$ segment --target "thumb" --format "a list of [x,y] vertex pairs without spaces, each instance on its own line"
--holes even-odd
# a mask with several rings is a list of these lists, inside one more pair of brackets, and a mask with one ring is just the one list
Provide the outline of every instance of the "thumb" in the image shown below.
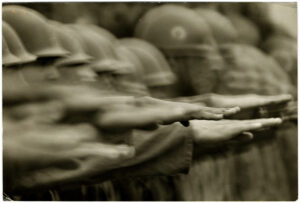
[[254,136],[251,132],[242,132],[242,133],[236,136],[230,140],[226,142],[226,144],[234,146],[232,145],[235,145],[245,143],[246,143],[252,140]]

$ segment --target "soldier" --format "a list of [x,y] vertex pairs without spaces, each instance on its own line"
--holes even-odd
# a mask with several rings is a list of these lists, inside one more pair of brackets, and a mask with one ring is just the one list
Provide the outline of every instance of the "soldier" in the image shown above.
[[167,97],[167,98],[179,96],[176,88],[177,87],[173,85],[177,83],[177,76],[173,73],[169,64],[166,60],[162,53],[156,48],[152,45],[142,40],[135,38],[124,38],[120,40],[120,43],[136,55],[138,61],[140,61],[140,64],[137,64],[136,67],[142,69],[138,72],[136,71],[139,77],[143,77],[143,82],[147,87],[153,97],[159,98],[163,98]]
[[[161,42],[157,39],[161,36],[168,36],[172,29],[160,29],[155,22],[150,20],[155,19],[157,15],[149,15],[155,13],[155,9],[159,10],[159,8],[155,8],[150,12],[146,14],[147,21],[143,21],[145,24],[145,30],[138,29],[143,26],[139,23],[137,29],[139,32],[135,35],[151,42],[157,46],[163,49],[167,56],[172,67],[178,74],[180,84],[186,88],[181,92],[187,95],[200,94],[218,91],[218,86],[221,89],[234,81],[234,76],[241,79],[239,85],[237,83],[234,87],[238,88],[244,84],[245,86],[249,87],[249,82],[251,79],[249,78],[248,82],[245,82],[246,77],[251,75],[255,78],[254,74],[240,74],[235,75],[234,73],[236,69],[232,67],[232,64],[236,62],[232,62],[231,66],[224,66],[224,62],[220,54],[212,47],[204,47],[201,38],[196,42],[192,39],[181,46],[175,46],[176,42],[172,43],[167,41]],[[277,92],[274,94],[286,93],[290,93],[287,81],[284,73],[276,68],[271,71],[271,66],[276,67],[276,63],[274,66],[274,61],[268,59],[259,65],[254,65],[247,70],[255,72],[252,68],[258,67],[262,64],[269,64],[269,75],[266,77],[258,73],[256,79],[260,78],[263,84],[263,81],[269,85],[260,85],[256,92],[251,93],[258,93],[259,90],[264,91],[262,87],[268,88],[272,91],[277,91],[274,89],[285,89],[284,92]],[[209,189],[205,190],[208,194],[203,194],[201,197],[196,194],[200,192],[195,188],[194,192],[188,193],[194,189],[187,190],[183,187],[184,191],[187,191],[186,198],[190,199],[194,195],[194,200],[202,198],[208,198],[212,197],[216,198],[214,192],[210,193],[212,190]],[[249,152],[245,157],[246,161],[250,157],[256,157],[252,160],[259,160],[258,157],[257,149],[252,149],[251,156]],[[277,76],[281,75],[281,79],[277,78],[283,83],[271,84],[274,82],[274,78],[270,79],[272,74],[276,74]],[[228,74],[232,74],[232,78],[228,79],[227,83],[219,81],[218,77],[221,78]],[[250,57],[249,54],[242,56],[242,50],[235,52],[241,55],[235,59],[237,60],[246,63],[241,57]],[[197,170],[192,168],[192,172],[193,176],[203,177],[196,172]],[[283,96],[283,103],[285,103],[292,98],[289,96]],[[247,62],[255,63],[258,56],[262,55],[257,55]],[[157,31],[157,32],[151,36],[147,34],[152,32],[147,29],[150,28]],[[223,198],[226,195],[230,195],[230,191],[226,194],[220,194],[219,198]],[[164,22],[162,18],[169,19],[167,15],[160,18],[160,22]],[[226,52],[221,52],[225,59],[227,54]],[[206,37],[200,31],[198,36]],[[229,88],[227,94],[232,93],[233,90]],[[173,20],[169,20],[169,26],[170,28]],[[257,162],[255,166],[259,167],[262,165]],[[223,183],[226,184],[236,184],[233,182]],[[244,68],[246,64],[245,64],[238,67]],[[286,194],[286,190],[283,190],[282,194]],[[190,45],[190,42],[194,42],[194,45]],[[266,68],[258,68],[262,71]],[[238,92],[237,94],[245,93],[244,91],[242,92]],[[222,100],[220,97],[215,100]],[[181,79],[184,75],[186,79]],[[247,118],[251,118],[248,113]],[[177,25],[174,21],[173,26]],[[244,45],[235,45],[246,47]],[[189,90],[193,88],[194,92]],[[215,174],[210,174],[212,175],[216,178]],[[282,72],[277,75],[278,71]],[[202,183],[208,186],[209,187],[207,183]],[[171,16],[177,14],[169,14]],[[252,50],[256,48],[248,48]],[[211,95],[210,99],[215,95]],[[243,98],[247,100],[247,96]],[[238,160],[242,162],[242,158]],[[255,171],[258,169],[254,169],[251,171]],[[252,190],[244,190],[245,192]],[[207,172],[207,177],[210,172]],[[232,167],[229,164],[228,167]],[[210,186],[214,187],[216,186],[212,185]],[[169,46],[168,49],[165,47]],[[138,33],[143,33],[142,35]]]
[[[20,86],[14,86],[15,88],[19,88],[21,89],[14,91],[20,95],[14,94],[13,89],[4,89],[5,100],[4,104],[9,105],[17,99],[24,106],[12,106],[15,107],[12,111],[9,110],[10,115],[12,113],[14,118],[23,121],[25,116],[32,121],[32,115],[28,117],[28,112],[30,115],[33,113],[35,117],[37,113],[43,116],[39,116],[35,119],[33,119],[35,122],[30,122],[28,127],[27,124],[24,126],[18,123],[20,128],[15,129],[16,124],[15,121],[12,123],[5,122],[6,129],[5,134],[5,144],[5,153],[4,151],[5,159],[5,172],[6,176],[5,187],[7,191],[15,191],[22,192],[22,189],[32,189],[41,186],[46,186],[64,183],[71,176],[76,179],[76,175],[79,179],[85,176],[83,173],[87,174],[87,171],[83,171],[77,170],[78,175],[70,173],[66,178],[63,170],[52,171],[47,168],[48,164],[54,163],[50,161],[46,164],[46,168],[44,168],[44,172],[48,171],[48,175],[43,176],[39,178],[41,171],[36,169],[41,167],[45,167],[44,163],[35,163],[35,165],[29,166],[37,171],[27,171],[26,166],[31,165],[28,159],[32,156],[38,155],[42,153],[41,151],[34,151],[31,153],[26,153],[27,148],[19,148],[17,151],[21,153],[15,153],[16,146],[21,145],[21,146],[29,140],[32,139],[36,139],[33,137],[39,133],[44,132],[44,136],[42,136],[29,146],[30,145],[23,145],[31,148],[36,147],[40,148],[40,144],[44,143],[44,152],[46,152],[48,148],[50,151],[46,153],[51,153],[53,143],[49,142],[48,138],[51,134],[61,132],[63,135],[63,131],[67,130],[69,133],[62,139],[58,139],[56,145],[61,144],[61,147],[64,148],[64,142],[70,140],[76,130],[74,131],[68,131],[69,128],[77,128],[73,126],[65,126],[53,125],[44,127],[44,124],[41,124],[41,119],[45,115],[45,111],[50,110],[50,113],[54,113],[52,108],[44,108],[49,105],[51,101],[44,103],[33,103],[38,102],[33,99],[35,98],[29,98],[32,96],[38,96],[33,93],[30,96],[29,91],[35,91],[28,88],[22,87],[22,84],[17,84]],[[51,43],[44,47],[31,47],[28,43],[26,48],[37,54],[40,60],[46,58],[46,59],[50,58],[49,61],[49,67],[44,64],[40,62],[37,64],[28,64],[28,60],[18,62],[21,66],[21,71],[24,77],[25,74],[25,81],[32,85],[36,86],[36,90],[38,86],[44,84],[43,82],[48,79],[41,70],[43,68],[47,68],[47,70],[55,70],[52,65],[54,62],[53,57],[60,56],[65,55],[63,54],[68,53],[61,48],[51,47]],[[33,23],[43,22],[42,17],[38,14],[33,13],[28,9],[20,7],[6,7],[4,13],[4,17],[13,25],[18,29],[18,20],[8,18],[10,17],[14,18],[14,16],[10,16],[10,12],[20,11],[20,16],[15,17],[16,18],[20,18],[24,17],[28,26],[26,28],[35,27],[39,25],[47,30],[46,23],[37,25]],[[107,158],[113,160],[119,160],[123,158],[124,148],[123,146],[114,148],[114,145],[108,145],[112,147],[108,153],[105,152],[105,145],[103,144],[104,149],[102,158],[106,159]],[[8,136],[16,133],[14,132],[20,132],[17,130],[23,130],[28,129],[28,134],[26,134],[22,137],[12,136]],[[58,110],[62,114],[63,110],[60,105],[56,102],[52,103],[54,104],[54,111]],[[125,157],[132,156],[132,148],[127,148],[125,145]],[[86,134],[86,138],[89,139],[88,137],[94,137],[97,141],[97,137],[94,132],[90,134]],[[24,35],[28,34],[29,29],[17,34],[23,36],[24,41]],[[43,36],[51,39],[55,39],[49,30],[48,35]],[[14,174],[10,169],[12,166],[16,166],[17,172],[16,170]],[[59,120],[61,115],[59,113],[58,118],[56,115],[54,121]],[[45,120],[42,123],[52,123],[53,121]],[[45,89],[44,92],[42,91],[44,97],[46,92],[51,95],[51,92],[47,92]],[[17,156],[23,153],[28,155],[23,157]],[[7,95],[11,95],[8,104],[7,102]],[[84,127],[85,130],[90,129],[93,131],[93,128],[89,127]],[[13,40],[10,44],[21,41],[11,39]],[[23,100],[29,99],[29,104],[28,101],[22,101],[22,98],[17,96],[23,96]],[[54,162],[59,159],[55,154]],[[11,65],[13,62],[6,63],[4,65]],[[107,161],[104,168],[110,165]],[[64,156],[63,152],[57,156]],[[29,73],[35,74],[33,78]],[[33,33],[40,37],[39,33]],[[40,124],[35,125],[36,121],[40,123]],[[78,126],[78,130],[83,127]],[[75,146],[74,150],[79,150]],[[16,162],[21,162],[19,166]],[[30,130],[37,128],[36,131]],[[50,79],[58,79],[52,77]],[[58,132],[54,129],[58,128]],[[34,93],[39,94],[39,91]],[[37,168],[32,167],[37,165]],[[20,177],[16,180],[15,177]],[[30,22],[31,19],[34,22]],[[39,74],[40,71],[43,74]],[[5,87],[9,87],[7,84]],[[49,117],[48,113],[46,117]],[[78,174],[82,173],[81,176]],[[100,151],[97,152],[101,153]]]
[[[130,170],[126,169],[128,170],[123,169],[121,170],[121,174],[124,175],[125,175],[125,171],[127,171],[127,170],[132,172],[133,170],[130,168],[128,168],[132,170]],[[153,172],[154,174],[155,170],[152,170],[152,171],[148,168],[149,173],[148,171],[149,174],[150,170],[152,174]],[[92,44],[99,44],[99,42],[97,43],[96,42],[95,40],[94,43],[90,43]],[[134,159],[136,160],[132,160],[137,163],[136,161],[139,161],[137,160],[142,161],[138,159]],[[150,135],[151,139],[149,138],[150,140],[154,137],[156,136],[151,136]],[[130,55],[127,51],[127,56],[129,57]],[[134,58],[133,57],[132,54],[130,59]],[[123,55],[124,54],[124,50],[122,50]],[[146,168],[141,168],[144,170],[146,170]],[[90,40],[92,39],[96,39],[94,38],[90,38]],[[133,175],[136,173],[131,174]],[[121,50],[119,49],[118,49],[119,51]],[[141,154],[143,154],[142,151]],[[145,137],[146,139],[146,134]],[[163,143],[162,140],[161,142]],[[137,136],[139,136],[138,134]],[[152,168],[151,166],[150,168]]]
[[[31,53],[37,56],[37,60],[33,63],[29,65],[23,66],[21,70],[23,76],[26,81],[33,84],[41,82],[47,80],[56,80],[59,78],[59,74],[57,70],[53,65],[55,58],[63,56],[69,53],[59,45],[57,40],[53,32],[50,28],[45,18],[38,13],[32,10],[17,6],[6,6],[3,10],[3,20],[9,24],[13,28],[20,38],[26,49]],[[18,15],[14,15],[16,11],[18,11]],[[43,71],[41,71],[41,65]]]
[[[172,75],[172,72],[167,73],[170,69],[167,64],[164,58],[161,54],[155,47],[148,43],[142,40],[130,38],[126,39],[120,40],[120,43],[131,50],[135,54],[140,61],[140,63],[133,63],[136,65],[142,65],[144,71],[141,73],[138,68],[138,71],[134,74],[139,73],[141,78],[143,75],[145,79],[144,81],[156,96],[165,93],[164,97],[170,97],[169,91],[161,91],[169,88],[160,89],[168,84],[172,84],[173,79],[164,76]],[[197,151],[198,147],[200,151],[205,152],[206,150],[210,151],[214,148],[220,150],[222,139],[224,141],[232,139],[234,136],[239,134],[229,130],[244,124],[250,129],[250,123],[259,122],[259,120],[237,121],[224,121],[191,121],[193,132],[190,132],[197,138],[198,134],[199,141],[195,141],[197,147],[194,149]],[[266,104],[270,104],[277,101],[279,103],[288,101],[291,98],[288,96],[281,96],[283,97],[271,98],[260,98],[261,100],[256,101],[253,99],[248,104],[248,108],[252,105],[260,106],[262,101],[266,102]],[[251,139],[251,134],[249,138],[249,133],[244,133],[243,136],[237,136],[241,141],[236,143],[239,143]],[[213,131],[219,127],[223,129],[224,134],[220,132],[214,135]],[[157,200],[172,200],[164,196],[155,196],[158,198]],[[220,102],[221,104],[225,98],[220,95],[219,99],[216,103]],[[210,125],[213,130],[211,132],[202,130],[209,128]],[[140,200],[143,197],[133,196],[131,198]],[[205,142],[209,147],[205,149],[203,145]],[[241,96],[241,99],[247,100],[248,98]],[[151,182],[156,185],[153,187],[158,187],[157,182],[155,184],[152,180]],[[266,120],[261,120],[262,123],[269,122]],[[155,194],[155,190],[151,190],[153,196]],[[272,119],[268,120],[272,122]],[[229,131],[226,131],[227,127]],[[117,184],[121,184],[119,181]],[[162,190],[167,188],[161,188]],[[166,64],[164,67],[163,64]],[[160,90],[160,92],[156,91]],[[158,74],[163,73],[160,75]]]
[[[122,160],[132,156],[132,148],[125,146],[116,146],[116,148],[112,147],[117,156],[109,157],[109,151],[106,155],[105,151],[98,151],[99,155],[103,152],[103,156],[97,157],[93,160],[97,162],[84,163],[80,161],[80,165],[87,167],[82,171],[80,167],[76,164],[76,170],[72,173],[68,173],[67,170],[58,168],[54,170],[47,168],[50,165],[58,167],[55,163],[60,164],[65,163],[64,152],[48,156],[53,156],[52,161],[37,163],[26,168],[27,163],[25,158],[29,158],[32,156],[42,154],[42,151],[35,151],[28,153],[26,152],[27,148],[21,148],[18,150],[23,150],[25,157],[20,157],[15,153],[10,153],[16,149],[15,146],[21,145],[33,147],[40,147],[40,144],[44,143],[44,150],[49,149],[51,154],[53,144],[49,143],[48,137],[52,134],[57,134],[57,144],[55,141],[54,146],[60,143],[63,145],[60,147],[64,149],[64,142],[70,139],[76,131],[82,128],[85,130],[90,129],[91,133],[85,134],[83,139],[87,139],[91,141],[96,145],[104,145],[102,150],[106,149],[104,144],[95,142],[99,136],[96,136],[92,127],[79,126],[73,127],[75,126],[67,124],[61,125],[53,124],[62,118],[60,117],[65,114],[60,104],[54,101],[54,111],[59,111],[62,115],[60,114],[49,120],[39,120],[44,116],[39,116],[32,120],[32,117],[27,115],[27,113],[31,114],[34,109],[34,115],[39,114],[43,115],[45,111],[41,113],[41,109],[45,109],[45,105],[49,105],[48,100],[44,103],[33,103],[35,102],[34,98],[26,101],[26,94],[30,90],[25,88],[18,92],[20,97],[25,95],[25,97],[23,101],[19,98],[18,102],[25,105],[17,106],[12,111],[15,119],[16,117],[23,122],[24,113],[29,122],[24,123],[24,126],[20,124],[20,129],[37,129],[33,131],[28,130],[28,134],[24,134],[24,137],[10,136],[5,136],[5,148],[5,168],[6,166],[5,175],[7,173],[6,190],[22,192],[23,189],[33,189],[39,187],[46,187],[66,184],[71,182],[84,179],[89,175],[94,175],[95,171],[90,171],[94,163],[103,161],[105,167],[96,167],[99,174],[103,170],[108,170],[109,167],[118,167],[115,164],[117,160]],[[58,70],[53,65],[55,61],[54,59],[59,56],[66,56],[67,51],[63,51],[63,47],[53,47],[57,42],[53,40],[53,44],[49,43],[45,46],[38,47],[38,44],[34,44],[37,46],[31,46],[28,42],[25,44],[27,49],[38,56],[38,61],[32,64],[27,64],[21,67],[21,72],[24,77],[26,82],[28,82],[30,86],[35,86],[37,93],[42,89],[37,88],[42,84],[45,84],[44,81],[51,80],[59,81],[59,77],[46,77],[50,75],[44,73],[40,74],[38,73],[42,68],[46,68],[47,70]],[[24,20],[26,20],[27,28],[33,27],[36,28],[36,23],[45,29],[43,33],[50,37],[50,39],[56,39],[52,32],[48,28],[42,18],[39,14],[31,13],[31,11],[27,9],[13,6],[14,7],[6,7],[3,13],[4,17],[12,27],[16,28],[16,31],[22,40],[22,42],[27,39],[23,36],[28,34],[29,30],[23,30],[20,34],[20,28],[15,16],[10,16],[11,12],[20,11],[20,17]],[[120,112],[120,110],[113,112],[109,112],[110,119],[107,119],[108,116],[101,116],[106,119],[106,126],[120,126],[120,123],[117,124],[113,122],[112,118],[118,118],[120,122],[129,121],[125,119],[122,119],[121,115],[128,117],[129,112],[135,113],[134,108],[129,108],[128,110]],[[82,98],[83,94],[75,98],[71,94],[66,94],[67,102],[77,101],[71,108],[78,110],[78,103],[81,104],[81,107],[90,109],[96,107],[91,107],[91,103],[79,103],[83,100],[75,100]],[[158,122],[155,120],[163,121],[174,122],[172,116],[171,119],[167,116],[163,115],[156,118],[150,117],[150,121],[146,116],[146,122]],[[12,122],[12,125],[6,124],[8,127],[5,133],[7,135],[19,133],[19,129],[9,128],[9,126],[14,126]],[[176,119],[182,117],[182,110],[177,112],[170,111]],[[15,171],[17,175],[12,174],[10,169],[13,165],[17,166],[18,171]],[[9,105],[12,101],[10,96],[10,98],[6,96],[4,101],[5,105]],[[158,116],[159,110],[164,109],[161,107],[168,107],[165,103],[164,105],[156,109],[156,116]],[[81,147],[85,147],[85,144],[81,138],[77,140]],[[39,140],[34,137],[42,132],[46,132]],[[136,161],[130,161],[122,166],[126,166],[138,161],[139,159],[134,160]],[[140,115],[142,119],[144,115],[150,115],[151,107],[145,114]],[[33,139],[37,141],[30,144],[32,145],[24,144]],[[51,88],[43,90],[45,91],[51,96]],[[69,133],[60,138],[59,134],[61,136],[66,129]],[[185,136],[179,136],[178,140],[185,139],[190,140],[190,138],[185,138]],[[78,156],[85,155],[75,153],[73,158],[77,159]],[[72,153],[79,149],[75,147],[68,153]],[[190,150],[190,147],[184,144],[183,148]],[[48,60],[46,64],[42,63],[42,59]],[[24,161],[19,165],[15,165],[19,161]],[[237,110],[235,108],[234,111],[230,110],[229,113],[233,113]],[[149,102],[154,104],[157,102],[149,100]],[[105,126],[102,119],[101,127]],[[90,147],[91,153],[95,148]],[[71,103],[67,103],[67,107],[70,108],[70,104]],[[13,94],[13,92],[9,90],[9,94]],[[139,122],[138,125],[146,125]],[[19,176],[18,180],[13,178]],[[187,167],[187,162],[183,164]],[[12,95],[16,98],[18,95]],[[220,113],[224,111],[221,108]],[[180,167],[176,168],[181,168],[182,166],[180,162]],[[46,175],[42,177],[41,173]],[[63,89],[62,93],[66,93]],[[167,169],[164,173],[168,173]],[[99,103],[99,100],[94,101]],[[50,107],[50,112],[53,110]],[[40,171],[41,167],[44,170]],[[171,106],[170,109],[175,108]],[[126,123],[124,127],[128,126]],[[69,131],[70,128],[74,130]],[[60,155],[62,159],[60,162]],[[35,73],[34,77],[31,76]],[[137,122],[132,120],[131,122]],[[27,106],[28,108],[23,108]],[[21,114],[19,113],[21,109]]]
[[[4,74],[4,81],[9,81],[4,83],[3,89],[4,117],[4,177],[4,190],[10,194],[22,194],[28,189],[32,190],[37,188],[42,189],[43,187],[48,188],[55,185],[60,185],[74,180],[80,180],[90,173],[86,169],[90,167],[94,169],[100,167],[93,164],[99,163],[104,164],[101,170],[116,164],[123,159],[123,160],[134,155],[134,148],[123,145],[110,145],[99,142],[99,135],[96,129],[87,124],[75,125],[54,123],[60,116],[54,118],[54,120],[43,120],[43,117],[50,117],[53,110],[59,110],[60,115],[64,111],[54,98],[52,94],[45,89],[36,87],[35,90],[20,84],[21,80],[14,80],[15,83],[20,82],[12,88],[9,86],[11,78],[9,74]],[[18,36],[10,26],[4,23],[3,28],[4,34],[9,34],[9,44],[16,55],[21,57],[15,63],[19,65],[21,69],[25,66],[30,66],[30,63],[35,61],[36,57],[25,50]],[[83,156],[90,156],[92,152],[95,162],[81,163],[73,160]],[[46,83],[37,82],[47,80],[39,75],[33,80],[28,79],[25,81],[30,81],[30,85],[39,85],[43,86]],[[12,10],[24,12],[26,17],[30,11],[22,8],[15,8]],[[70,164],[73,165],[73,172],[69,169],[61,168],[62,165],[66,166]],[[5,67],[12,65],[11,61],[4,63]],[[34,118],[37,114],[39,118],[33,119]],[[70,139],[75,142],[70,144]],[[51,55],[55,55],[54,50]],[[59,51],[55,53],[60,55]],[[38,71],[37,67],[34,71]],[[19,70],[11,70],[17,72]],[[31,122],[23,122],[26,120]]]
[[[119,61],[119,63],[124,61],[125,59],[128,64],[130,62],[133,67],[133,68],[138,68],[137,65],[138,60],[134,54],[128,50],[124,49],[126,47],[119,46],[117,43],[115,46],[115,54],[120,58],[119,60],[123,59],[121,60],[123,61]],[[100,44],[101,40],[97,41],[97,39],[95,36],[94,38],[90,38],[87,40],[86,38],[86,46],[90,40],[93,43],[90,43],[91,45],[96,44]],[[128,83],[129,80],[131,80],[131,82],[134,82],[134,80],[132,80],[132,77],[126,78]],[[121,83],[123,82],[117,79],[117,80],[113,82],[117,83]],[[122,72],[122,70],[119,70],[118,69],[114,71],[115,74],[119,72],[120,71]],[[135,83],[141,83],[141,81],[137,80],[135,80]],[[127,72],[128,75],[132,74],[136,74],[134,71],[133,73]],[[124,67],[119,66],[118,68],[120,69]],[[100,58],[104,56],[102,55],[99,57],[98,55],[98,58]],[[97,53],[95,53],[94,52],[95,58]],[[116,65],[117,63],[117,57],[116,60]],[[102,58],[102,60],[105,60],[105,57],[104,59]],[[83,36],[82,39],[85,39]],[[172,104],[170,103],[168,104],[170,105]],[[118,66],[114,67],[117,68],[117,67]],[[151,100],[148,101],[151,102]],[[86,32],[88,32],[87,30]],[[132,67],[130,68],[132,69]],[[136,70],[138,69],[134,69]],[[167,104],[169,103],[165,103]],[[91,51],[90,52],[91,54]],[[97,58],[96,59],[97,61]]]
[[[171,69],[168,64],[164,57],[159,50],[149,43],[140,39],[131,38],[119,40],[121,44],[127,47],[133,52],[134,52],[140,61],[145,62],[139,64],[142,65],[144,71],[138,73],[145,78],[144,81],[149,89],[157,96],[162,95],[167,98],[171,98],[170,91],[162,91],[168,88],[163,87],[166,86],[171,89],[171,84],[175,82],[171,76],[175,77],[171,71]],[[290,95],[271,96],[245,95],[246,96],[241,95],[234,97],[231,100],[230,96],[225,96],[214,94],[207,95],[191,97],[189,101],[187,96],[185,101],[184,97],[181,98],[174,98],[175,100],[179,100],[189,102],[193,102],[193,98],[195,99],[194,102],[199,102],[209,106],[232,106],[236,105],[241,107],[243,110],[249,108],[257,108],[261,106],[278,104],[287,102],[291,99]],[[161,92],[156,93],[158,89]],[[171,77],[162,77],[165,76],[170,76]],[[201,101],[201,97],[203,98]]]
[[85,53],[83,48],[74,35],[70,30],[66,29],[64,25],[53,21],[51,24],[53,30],[54,30],[59,42],[64,48],[71,53],[67,56],[57,60],[55,64],[61,74],[63,78],[62,82],[65,82],[70,85],[88,84],[95,81],[97,76],[95,72],[89,67],[89,65],[93,59],[93,57]]

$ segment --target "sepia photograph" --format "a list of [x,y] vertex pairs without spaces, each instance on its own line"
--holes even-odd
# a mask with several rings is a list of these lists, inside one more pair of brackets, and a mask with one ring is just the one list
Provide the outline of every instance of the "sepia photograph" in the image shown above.
[[53,2],[49,1],[33,2],[2,2],[2,201],[239,201],[298,201],[298,126],[297,77],[298,53],[297,2],[154,2]]

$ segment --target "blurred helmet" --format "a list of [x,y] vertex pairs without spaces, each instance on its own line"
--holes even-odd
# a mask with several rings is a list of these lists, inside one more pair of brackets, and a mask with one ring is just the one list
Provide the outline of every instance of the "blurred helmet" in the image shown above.
[[3,35],[5,38],[8,46],[12,53],[20,59],[20,63],[22,63],[22,64],[31,62],[35,61],[37,57],[31,54],[26,50],[17,34],[16,33],[11,27],[11,26],[4,21],[2,21],[2,31]]
[[112,42],[116,41],[118,39],[109,31],[108,30],[96,25],[92,24],[79,24],[82,26],[88,27],[87,28],[92,30],[96,32],[101,36],[111,41]]
[[121,91],[137,95],[145,95],[149,94],[148,91],[146,84],[144,82],[144,75],[143,66],[138,57],[128,48],[119,43],[116,43],[114,47],[116,53],[119,60],[118,64],[120,64],[121,65],[117,65],[118,69],[117,69],[113,72],[115,80],[113,82],[115,87]]
[[271,57],[265,54],[256,47],[244,44],[225,44],[220,47],[220,49],[226,63],[226,66],[223,73],[220,74],[220,82],[218,90],[218,93],[225,94],[244,94],[251,93],[265,95],[270,95],[290,93],[294,91],[288,76],[282,69],[276,61]]
[[238,34],[238,38],[237,41],[241,43],[244,43],[257,46],[260,40],[260,32],[257,26],[249,19],[239,14],[231,14],[227,16],[230,20],[236,29]]
[[68,26],[75,31],[73,32],[76,33],[80,38],[83,43],[85,49],[88,54],[92,56],[96,59],[114,58],[116,57],[112,47],[112,42],[104,37],[100,35],[92,29],[86,27],[86,26],[79,24],[72,24]]
[[55,31],[55,33],[59,42],[63,48],[67,50],[70,54],[58,59],[55,64],[58,66],[67,66],[74,65],[85,64],[89,63],[92,59],[92,57],[86,54],[82,46],[78,41],[71,30],[65,28],[65,26],[57,22],[51,22],[51,26]]
[[113,47],[113,43],[111,41],[100,35],[92,29],[88,29],[85,26],[77,24],[72,24],[68,26],[73,32],[76,36],[78,40],[82,45],[84,49],[87,54],[93,57],[93,62],[92,60],[91,67],[97,72],[111,72],[116,70],[119,63],[117,57],[117,56]]
[[270,36],[269,36],[262,45],[262,49],[272,56],[290,76],[291,79],[296,86],[297,84],[297,70],[298,60],[297,41],[293,39],[289,38],[285,36],[275,34]]
[[[144,75],[143,66],[141,62],[134,52],[133,52],[127,47],[120,43],[116,43],[114,47],[119,63],[122,63],[125,68],[114,71],[114,73],[118,74],[129,75],[138,75],[139,80],[143,80],[142,79]],[[127,65],[126,67],[124,66]]]
[[158,46],[171,46],[191,44],[214,44],[214,40],[209,27],[205,21],[191,9],[180,6],[174,5],[164,5],[162,6],[156,7],[148,11],[139,21],[135,29],[135,36],[146,40]]
[[39,57],[59,57],[68,54],[68,52],[62,48],[59,44],[57,40],[54,32],[48,24],[47,19],[39,13],[31,9],[20,6],[13,6],[9,5],[2,8],[2,17],[16,32],[20,38],[23,44],[29,52]]
[[200,8],[196,8],[198,9],[195,9],[195,12],[205,20],[209,26],[215,39],[217,43],[226,43],[235,41],[238,37],[238,35],[237,31],[234,26],[228,18],[217,11],[209,9]]
[[[244,9],[246,3],[242,2],[242,3],[223,2],[221,3],[219,3],[218,8],[220,11],[221,12],[226,15],[228,14],[237,13],[242,13]],[[252,2],[251,3],[252,5]]]
[[2,36],[2,62],[3,66],[7,66],[16,65],[20,63],[20,59],[11,53],[11,51],[10,51],[5,38],[3,34]]
[[153,86],[160,86],[173,84],[175,82],[176,78],[163,54],[153,45],[143,40],[135,38],[126,38],[119,41],[124,46],[130,49],[139,59],[142,66],[143,75],[145,83],[148,87]]
[[260,33],[264,36],[268,35],[270,30],[273,26],[271,14],[271,4],[267,2],[243,2],[242,4],[244,8],[242,14],[245,15],[245,16],[256,24],[262,32]]
[[297,56],[297,42],[295,39],[287,37],[283,35],[277,34],[273,34],[268,37],[262,45],[262,47],[265,51],[270,52],[273,50],[278,50],[276,49],[284,50],[288,50],[293,54],[296,56]]

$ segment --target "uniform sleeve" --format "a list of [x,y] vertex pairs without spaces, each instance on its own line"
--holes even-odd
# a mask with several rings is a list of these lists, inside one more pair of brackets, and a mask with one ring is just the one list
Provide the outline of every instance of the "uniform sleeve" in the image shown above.
[[162,126],[156,130],[151,132],[143,131],[136,131],[131,138],[132,143],[136,149],[136,156],[122,164],[122,168],[115,169],[101,175],[101,177],[93,177],[90,181],[100,180],[102,181],[110,179],[115,179],[132,177],[145,176],[174,175],[180,173],[187,173],[192,162],[193,148],[193,141],[192,130],[188,127],[184,127],[178,123],[166,126]]

